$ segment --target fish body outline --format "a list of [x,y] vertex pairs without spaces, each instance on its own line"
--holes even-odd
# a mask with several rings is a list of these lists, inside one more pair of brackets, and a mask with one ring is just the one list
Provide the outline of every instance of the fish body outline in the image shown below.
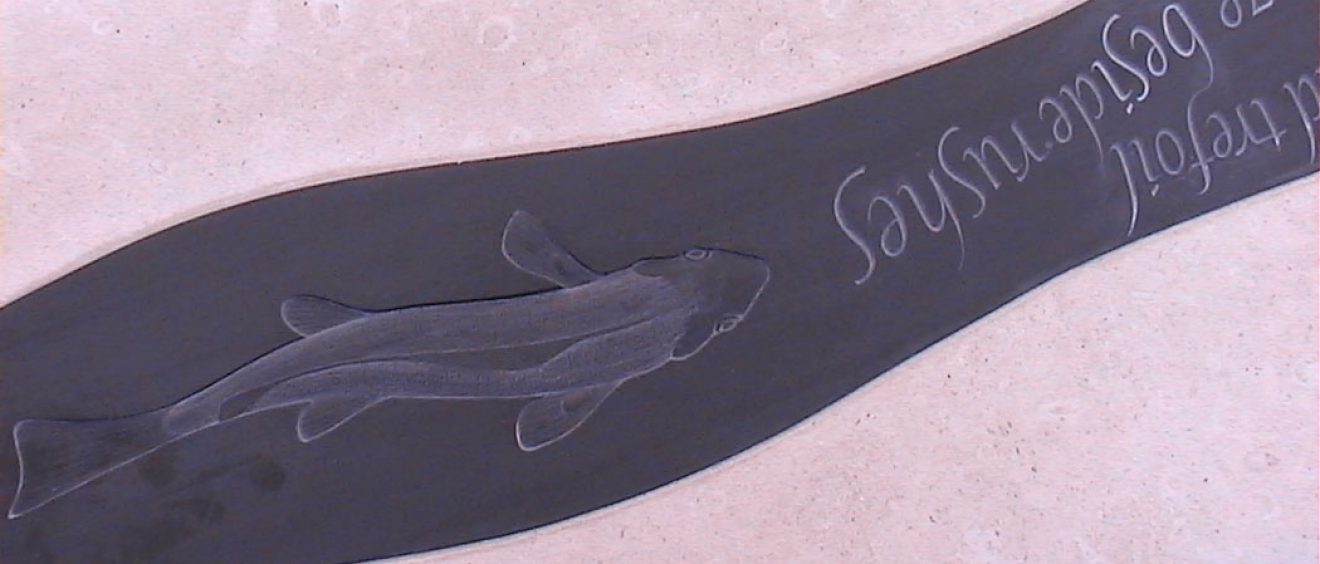
[[[20,466],[19,485],[8,515],[12,519],[38,508],[164,446],[211,427],[252,414],[298,406],[298,439],[308,443],[328,434],[365,411],[389,399],[528,399],[514,426],[518,447],[529,452],[548,446],[571,434],[623,383],[699,353],[714,337],[733,330],[748,314],[768,283],[770,270],[762,259],[730,251],[694,247],[675,257],[642,259],[621,270],[602,275],[586,267],[551,238],[540,221],[525,211],[515,211],[505,226],[501,248],[506,259],[518,269],[556,284],[559,288],[523,296],[367,311],[314,296],[294,296],[281,305],[281,318],[301,337],[247,363],[208,386],[166,407],[131,416],[108,419],[60,420],[27,419],[14,424],[13,433]],[[542,363],[517,368],[491,367],[454,362],[454,356],[566,342],[566,346]]]

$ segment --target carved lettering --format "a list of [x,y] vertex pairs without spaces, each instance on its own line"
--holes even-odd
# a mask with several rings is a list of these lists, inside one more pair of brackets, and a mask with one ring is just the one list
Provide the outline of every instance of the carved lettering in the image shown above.
[[1047,96],[1041,100],[1038,106],[1038,116],[1043,122],[1045,119],[1045,107],[1052,108],[1055,114],[1051,129],[1054,141],[1061,145],[1070,142],[1073,136],[1073,127],[1071,119],[1059,100],[1051,96]]
[[[1288,83],[1283,86],[1284,90],[1288,93],[1298,112],[1307,134],[1309,145],[1310,162],[1314,163],[1317,159],[1317,147],[1316,124],[1320,122],[1320,88],[1317,88],[1317,82],[1315,77],[1308,74],[1303,76],[1295,83]],[[1314,110],[1303,99],[1305,94],[1309,94]]]
[[[1008,119],[1003,130],[962,136],[960,126],[948,126],[938,139],[933,164],[924,175],[928,188],[900,173],[882,183],[860,182],[867,169],[862,166],[846,177],[836,190],[835,211],[840,230],[862,251],[867,267],[855,283],[861,285],[873,277],[882,258],[897,258],[908,250],[909,236],[943,233],[952,224],[960,251],[959,268],[964,264],[972,234],[970,221],[980,218],[1000,189],[1011,180],[1026,184],[1036,165],[1047,166],[1052,156],[1076,137],[1078,123],[1089,133],[1102,166],[1117,166],[1129,204],[1128,236],[1135,234],[1144,207],[1185,185],[1201,196],[1213,187],[1217,165],[1259,153],[1253,149],[1271,146],[1281,153],[1291,138],[1278,110],[1290,101],[1307,134],[1310,163],[1320,159],[1320,80],[1320,71],[1308,72],[1271,95],[1244,97],[1234,104],[1215,95],[1219,107],[1201,108],[1203,96],[1216,85],[1216,53],[1184,2],[1169,2],[1149,21],[1128,22],[1116,13],[1107,19],[1098,37],[1103,54],[1036,102],[1034,118],[1029,113]],[[1111,143],[1101,133],[1113,121],[1113,131],[1132,131],[1126,122],[1138,104],[1151,101],[1157,91],[1173,97],[1186,87],[1188,71],[1205,79],[1183,102],[1183,115],[1170,125],[1167,115],[1150,117],[1164,122]],[[1274,7],[1272,0],[1224,0],[1218,4],[1218,20],[1231,31]],[[962,191],[976,199],[975,209],[959,211]],[[914,211],[924,229],[910,230],[906,217]],[[1125,112],[1111,112],[1111,103],[1125,108]],[[1209,5],[1208,15],[1213,20],[1216,7]]]

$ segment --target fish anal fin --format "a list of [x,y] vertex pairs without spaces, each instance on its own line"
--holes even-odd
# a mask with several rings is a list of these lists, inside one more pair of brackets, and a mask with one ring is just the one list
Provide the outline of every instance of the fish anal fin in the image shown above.
[[369,316],[370,313],[322,298],[311,296],[295,296],[284,301],[281,306],[281,316],[288,327],[300,335],[305,337],[339,325]]
[[620,384],[616,382],[542,397],[528,403],[520,412],[517,423],[517,438],[520,449],[530,452],[542,448],[560,440],[579,427]]
[[351,396],[330,396],[316,399],[304,407],[300,413],[297,424],[297,433],[300,440],[305,443],[313,441],[336,429],[351,419],[380,401],[373,397]]
[[585,284],[600,278],[599,274],[586,267],[569,252],[552,239],[540,221],[528,212],[518,210],[510,218],[503,233],[502,252],[508,261],[521,270],[566,288]]

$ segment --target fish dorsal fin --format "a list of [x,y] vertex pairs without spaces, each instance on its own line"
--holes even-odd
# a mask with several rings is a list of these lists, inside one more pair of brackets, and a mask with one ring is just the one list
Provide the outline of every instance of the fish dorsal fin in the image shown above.
[[517,440],[521,449],[530,452],[549,445],[563,438],[580,426],[621,383],[615,382],[538,398],[530,402],[521,410],[517,423]]
[[313,441],[334,430],[357,415],[379,402],[379,398],[346,395],[344,396],[331,396],[319,398],[304,407],[300,413],[297,423],[298,438],[304,443]]
[[296,296],[283,301],[281,308],[281,315],[287,326],[300,335],[306,337],[333,327],[368,316],[369,313],[322,298],[311,296]]
[[519,210],[510,217],[504,232],[501,250],[508,261],[521,270],[566,288],[581,285],[598,279],[600,275],[583,265],[568,251],[551,239],[541,222],[529,213]]

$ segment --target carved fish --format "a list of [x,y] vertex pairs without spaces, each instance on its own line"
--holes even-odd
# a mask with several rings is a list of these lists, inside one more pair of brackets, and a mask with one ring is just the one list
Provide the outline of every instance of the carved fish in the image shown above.
[[[717,335],[733,330],[753,306],[768,281],[770,271],[761,259],[727,251],[693,248],[676,257],[643,260],[605,276],[590,270],[554,241],[535,217],[521,211],[513,213],[504,230],[502,254],[517,268],[559,285],[559,289],[511,298],[367,311],[312,296],[290,297],[280,308],[284,322],[303,337],[256,359],[205,388],[169,406],[129,417],[85,420],[23,420],[12,428],[20,463],[20,483],[8,516],[18,517],[166,445],[216,425],[261,411],[298,406],[297,434],[304,443],[320,438],[369,408],[389,399],[532,399],[521,411],[516,424],[517,443],[525,452],[542,448],[572,433],[622,383],[698,353]],[[566,345],[546,361],[524,368],[489,367],[461,361],[460,356],[557,343]]]

